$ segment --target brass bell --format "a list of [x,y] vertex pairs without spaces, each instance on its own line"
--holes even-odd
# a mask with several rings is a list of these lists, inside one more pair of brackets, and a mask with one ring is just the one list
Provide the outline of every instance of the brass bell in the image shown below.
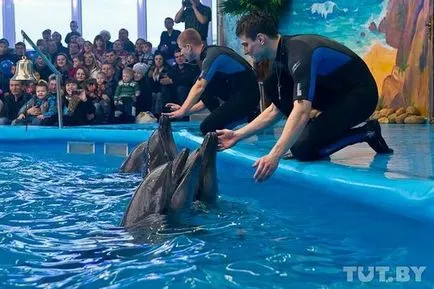
[[22,59],[17,62],[16,69],[15,73],[11,80],[22,81],[36,81],[36,79],[33,73],[33,65],[32,61],[28,59],[24,56],[22,56]]

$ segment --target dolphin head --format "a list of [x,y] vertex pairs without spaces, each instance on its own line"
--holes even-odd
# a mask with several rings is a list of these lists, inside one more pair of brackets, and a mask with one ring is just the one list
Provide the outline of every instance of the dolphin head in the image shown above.
[[177,182],[177,186],[172,196],[170,206],[172,210],[177,211],[191,205],[193,201],[196,189],[198,185],[199,179],[199,175],[202,158],[198,148],[189,155],[189,156],[186,162],[182,175]]
[[160,117],[159,122],[159,130],[161,131],[168,132],[172,132],[170,120],[168,117],[163,115],[163,116]]
[[173,160],[176,157],[177,153],[177,148],[174,140],[171,123],[168,117],[166,116],[161,116],[160,118],[160,122],[159,127],[157,130],[159,134],[162,141],[162,145],[164,146],[164,150],[169,160]]
[[172,170],[172,178],[173,184],[175,189],[178,184],[180,179],[182,178],[185,171],[185,167],[190,151],[187,147],[179,153],[173,161]]
[[146,141],[138,145],[128,156],[128,157],[121,166],[120,171],[120,172],[129,173],[136,173],[141,172],[144,166],[144,165],[147,161],[147,152],[148,142]]
[[218,141],[217,135],[215,132],[211,132],[207,133],[204,139],[200,148],[200,153],[204,159],[205,162],[210,157],[216,156]]
[[199,151],[203,160],[201,164],[199,182],[197,189],[195,193],[194,200],[199,200],[206,203],[211,205],[215,203],[217,199],[218,189],[217,171],[216,166],[217,150],[218,140],[216,132],[210,132],[206,134]]

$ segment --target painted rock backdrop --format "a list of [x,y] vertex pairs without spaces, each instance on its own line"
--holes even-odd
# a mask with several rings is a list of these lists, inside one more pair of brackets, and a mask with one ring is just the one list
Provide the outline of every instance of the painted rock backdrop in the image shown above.
[[[430,0],[337,0],[333,1],[303,0],[293,0],[291,8],[283,12],[280,20],[279,31],[283,34],[315,33],[327,36],[343,43],[360,55],[368,65],[376,80],[380,96],[379,108],[392,108],[397,109],[403,107],[414,106],[422,115],[426,115],[429,110],[430,80],[432,73],[432,47],[427,32],[426,23],[432,16],[430,12]],[[237,19],[226,15],[224,19],[225,31],[225,44],[240,52],[240,45],[236,38],[234,28]]]

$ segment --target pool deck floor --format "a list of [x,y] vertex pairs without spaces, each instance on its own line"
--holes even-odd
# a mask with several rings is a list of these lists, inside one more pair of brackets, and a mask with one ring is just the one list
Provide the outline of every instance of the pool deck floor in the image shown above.
[[[366,144],[357,144],[344,149],[332,155],[330,160],[314,162],[300,162],[292,160],[282,160],[273,178],[296,179],[310,185],[314,188],[320,188],[328,193],[341,196],[388,210],[419,220],[434,222],[434,125],[382,125],[384,138],[394,150],[394,155],[378,155]],[[14,127],[0,127],[0,141],[5,142],[41,140],[46,139],[96,141],[122,141],[135,144],[145,140],[156,126],[156,124],[146,125],[134,125],[78,127],[60,129],[51,127]],[[267,153],[274,143],[281,125],[267,134],[256,136],[242,142],[234,148],[219,154],[219,159],[232,162],[236,161],[240,165],[250,167],[255,159]],[[191,122],[187,123],[173,123],[173,128],[176,141],[179,146],[194,147],[201,143],[202,139],[197,133],[198,123]]]

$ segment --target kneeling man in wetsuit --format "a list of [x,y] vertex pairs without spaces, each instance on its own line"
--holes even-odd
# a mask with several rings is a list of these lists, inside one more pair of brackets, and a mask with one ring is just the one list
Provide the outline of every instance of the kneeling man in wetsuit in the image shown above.
[[[328,38],[317,35],[305,35],[283,36],[279,35],[272,19],[260,13],[252,13],[241,18],[238,23],[236,33],[241,40],[245,53],[257,60],[270,59],[274,61],[272,74],[264,83],[265,91],[272,101],[271,105],[249,124],[235,131],[227,130],[216,131],[219,137],[219,144],[222,149],[231,147],[241,140],[272,124],[283,116],[288,116],[280,138],[268,154],[255,162],[256,171],[254,177],[256,181],[264,181],[273,174],[280,160],[290,148],[293,158],[302,161],[311,161],[323,158],[349,145],[365,141],[378,153],[392,153],[382,136],[379,121],[368,121],[364,126],[354,127],[366,121],[375,110],[378,100],[378,93],[375,81],[367,66],[359,56],[343,45]],[[310,115],[313,109],[320,112],[312,120]]]
[[189,62],[194,61],[201,61],[201,73],[197,81],[195,82],[182,106],[172,103],[166,105],[172,112],[164,114],[172,118],[181,118],[207,108],[212,112],[202,121],[200,129],[203,134],[219,129],[228,128],[232,128],[255,117],[259,103],[259,88],[255,73],[252,67],[245,59],[230,48],[218,46],[205,46],[201,40],[199,33],[193,29],[187,29],[182,32],[178,38],[178,43],[182,53]]

